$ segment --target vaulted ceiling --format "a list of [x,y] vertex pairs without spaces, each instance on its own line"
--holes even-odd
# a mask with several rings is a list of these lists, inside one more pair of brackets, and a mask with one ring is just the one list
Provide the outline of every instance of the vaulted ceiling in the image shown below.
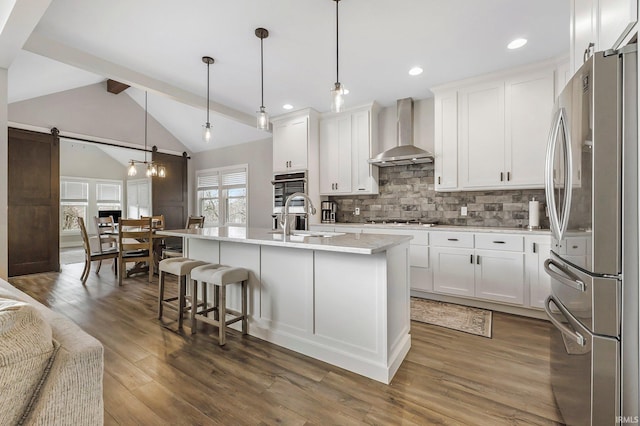
[[[258,27],[268,28],[270,35],[264,40],[265,70],[264,78],[265,106],[272,117],[284,113],[283,104],[291,104],[295,109],[310,107],[322,112],[329,109],[329,91],[336,79],[335,1],[329,0],[193,0],[186,2],[147,0],[52,0],[9,68],[9,102],[16,102],[95,83],[111,78],[133,86],[118,96],[129,96],[143,106],[144,90],[149,90],[150,113],[192,152],[215,148],[217,139],[221,144],[242,143],[270,136],[254,128],[254,115],[260,104],[260,41],[253,32]],[[421,99],[431,96],[429,88],[443,83],[492,71],[568,54],[569,44],[569,5],[567,0],[341,0],[340,5],[340,80],[350,91],[346,98],[347,107],[376,100],[384,106],[394,105],[396,99],[406,97]],[[211,67],[211,102],[214,139],[210,146],[201,142],[200,129],[206,118],[206,65],[200,60],[206,54],[217,61]],[[507,50],[507,43],[518,37],[528,38],[528,44],[517,50]],[[423,67],[424,73],[414,78],[407,72],[413,66]],[[0,42],[2,46],[2,13],[0,9]]]

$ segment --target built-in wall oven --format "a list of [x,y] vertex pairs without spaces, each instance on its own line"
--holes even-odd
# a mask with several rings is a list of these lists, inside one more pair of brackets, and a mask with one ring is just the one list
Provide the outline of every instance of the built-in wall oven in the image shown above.
[[[273,187],[273,210],[272,214],[273,222],[273,229],[279,228],[283,218],[285,204],[289,196],[297,192],[307,194],[307,171],[300,171],[291,173],[275,174],[272,181]],[[294,229],[303,230],[307,230],[307,209],[306,200],[302,198],[291,199],[289,206],[289,213],[292,217],[291,225]]]

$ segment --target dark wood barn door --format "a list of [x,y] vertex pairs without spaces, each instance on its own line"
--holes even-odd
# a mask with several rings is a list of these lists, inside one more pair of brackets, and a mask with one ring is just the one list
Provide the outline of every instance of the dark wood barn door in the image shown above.
[[8,137],[8,275],[13,276],[59,270],[59,148],[59,139],[57,134],[46,134],[9,128]]
[[152,183],[152,210],[154,215],[164,214],[165,219],[165,229],[182,229],[185,225],[188,213],[188,200],[187,159],[186,155],[178,156],[169,154],[159,153],[154,148],[153,157],[153,161],[165,167],[166,171],[166,178],[154,177]]

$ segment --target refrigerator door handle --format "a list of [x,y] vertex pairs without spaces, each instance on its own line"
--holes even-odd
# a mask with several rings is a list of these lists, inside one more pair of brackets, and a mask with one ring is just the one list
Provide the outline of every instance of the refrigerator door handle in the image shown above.
[[[564,233],[568,226],[569,210],[571,202],[572,184],[572,160],[570,135],[567,129],[566,109],[562,107],[557,110],[550,130],[545,161],[545,196],[549,212],[550,226],[553,233],[557,240],[561,240]],[[562,210],[562,218],[558,217],[557,207],[554,195],[554,171],[553,167],[555,156],[557,142],[560,131],[562,132],[564,139],[565,172],[564,180],[565,186]]]
[[551,312],[550,303],[553,303],[560,312],[565,318],[568,318],[568,313],[564,307],[559,304],[551,295],[545,300],[544,309],[551,323],[562,333],[570,338],[580,346],[585,346],[586,342],[585,338],[581,334],[576,331],[570,329],[570,328],[563,324],[555,318],[553,313]]
[[[544,268],[547,274],[562,283],[578,291],[582,292],[586,291],[586,287],[585,283],[581,280],[574,274],[564,268],[563,266],[552,259],[546,259],[544,263]],[[550,267],[553,266],[562,272],[562,274],[555,271]]]

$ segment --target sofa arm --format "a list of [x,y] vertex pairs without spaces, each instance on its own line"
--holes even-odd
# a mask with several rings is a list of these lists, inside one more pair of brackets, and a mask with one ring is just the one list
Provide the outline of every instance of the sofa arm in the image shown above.
[[63,318],[53,320],[54,338],[65,342],[59,349],[45,382],[40,390],[39,396],[27,418],[27,424],[42,425],[60,424],[79,425],[102,425],[104,421],[103,382],[103,347],[100,342]]

